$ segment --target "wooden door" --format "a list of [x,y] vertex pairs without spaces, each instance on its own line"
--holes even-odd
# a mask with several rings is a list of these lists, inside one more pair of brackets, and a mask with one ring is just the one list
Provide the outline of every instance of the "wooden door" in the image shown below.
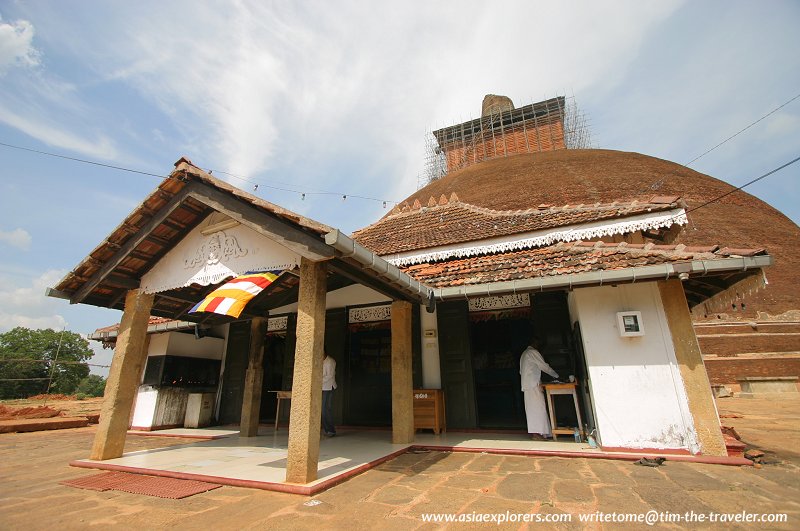
[[476,418],[473,376],[469,336],[467,301],[454,301],[441,303],[437,307],[441,374],[442,384],[445,395],[445,404],[448,427],[457,428],[476,428]]
[[220,407],[218,418],[220,424],[238,424],[241,420],[241,415],[245,377],[248,361],[250,338],[250,320],[230,323],[224,366]]

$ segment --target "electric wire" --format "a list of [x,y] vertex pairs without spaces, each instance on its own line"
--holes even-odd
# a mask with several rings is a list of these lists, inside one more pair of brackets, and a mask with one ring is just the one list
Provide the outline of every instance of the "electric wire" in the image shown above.
[[0,146],[11,148],[47,156],[54,157],[87,164],[143,175],[156,177],[162,179],[169,177],[152,173],[120,166],[112,165],[84,159],[43,151],[10,144],[4,142],[0,142]]
[[[306,195],[328,195],[339,196],[345,199],[350,198],[354,198],[378,202],[398,204],[399,202],[394,200],[377,198],[341,192],[322,191],[318,191],[311,188],[305,191],[296,189],[284,188],[257,181],[225,171],[217,170],[208,170],[208,174],[218,173],[230,176],[254,185],[254,192],[261,186],[272,189],[292,193],[299,194],[303,200]],[[154,173],[121,166],[102,163],[95,161],[29,148],[4,142],[0,142],[0,146],[46,156],[69,160],[75,162],[81,163],[138,174],[142,175],[155,177],[161,179],[167,179],[170,175],[162,175]]]
[[787,101],[748,125],[734,134],[730,136],[713,147],[704,152],[683,165],[688,167],[691,164],[734,138],[740,134],[763,120],[800,97],[799,93]]
[[686,211],[687,214],[709,205],[729,195],[761,180],[799,161],[800,159],[800,155],[794,159],[748,182],[702,204],[695,207],[691,208]]
[[0,363],[5,362],[37,362],[42,363],[53,362],[55,364],[76,365],[84,365],[92,367],[102,367],[106,368],[111,366],[109,365],[95,364],[83,362],[75,361],[58,361],[54,362],[53,360],[30,358],[4,358],[0,359]]

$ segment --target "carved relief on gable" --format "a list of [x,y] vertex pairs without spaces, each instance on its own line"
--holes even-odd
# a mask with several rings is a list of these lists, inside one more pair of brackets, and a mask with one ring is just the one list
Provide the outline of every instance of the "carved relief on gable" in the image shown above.
[[214,231],[213,219],[209,218],[179,242],[149,271],[141,278],[141,288],[147,293],[155,293],[196,284],[205,286],[218,283],[227,278],[235,277],[251,271],[280,271],[292,269],[301,263],[299,254],[245,226],[217,223],[221,230]]
[[227,234],[223,231],[219,231],[208,236],[206,238],[196,250],[184,258],[184,268],[193,268],[199,266],[204,263],[210,266],[222,262],[226,262],[233,258],[245,257],[249,251],[248,247],[243,248],[237,240],[236,236]]

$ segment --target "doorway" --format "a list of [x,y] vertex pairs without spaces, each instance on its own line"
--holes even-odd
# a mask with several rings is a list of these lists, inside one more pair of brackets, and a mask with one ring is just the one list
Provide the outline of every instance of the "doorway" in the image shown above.
[[349,353],[346,390],[347,402],[345,418],[347,423],[351,425],[378,426],[390,426],[392,421],[391,396],[391,331],[389,321],[364,327],[351,327],[349,339]]
[[530,335],[531,326],[529,308],[519,311],[507,312],[486,312],[470,314],[470,336],[477,419],[477,427],[487,429],[520,429],[525,427],[526,421],[523,396],[521,390],[519,368],[519,359]]
[[[262,390],[260,412],[260,420],[274,422],[277,408],[277,394],[270,391],[289,390],[284,388],[284,382],[286,347],[286,332],[273,334],[268,334],[264,350]],[[282,412],[281,418],[288,419],[288,412]]]

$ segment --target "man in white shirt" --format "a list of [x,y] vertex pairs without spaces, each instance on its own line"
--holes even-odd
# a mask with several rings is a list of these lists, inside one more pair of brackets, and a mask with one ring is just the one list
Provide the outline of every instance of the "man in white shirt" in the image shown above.
[[545,372],[554,378],[558,378],[558,374],[546,362],[537,348],[542,348],[542,341],[538,338],[534,337],[521,356],[520,362],[521,388],[523,390],[528,432],[534,440],[542,440],[551,436],[551,429],[541,385],[541,373]]
[[332,406],[333,392],[337,387],[335,379],[336,361],[324,352],[322,386],[322,428],[325,436],[332,437],[336,435],[336,431],[333,420]]

